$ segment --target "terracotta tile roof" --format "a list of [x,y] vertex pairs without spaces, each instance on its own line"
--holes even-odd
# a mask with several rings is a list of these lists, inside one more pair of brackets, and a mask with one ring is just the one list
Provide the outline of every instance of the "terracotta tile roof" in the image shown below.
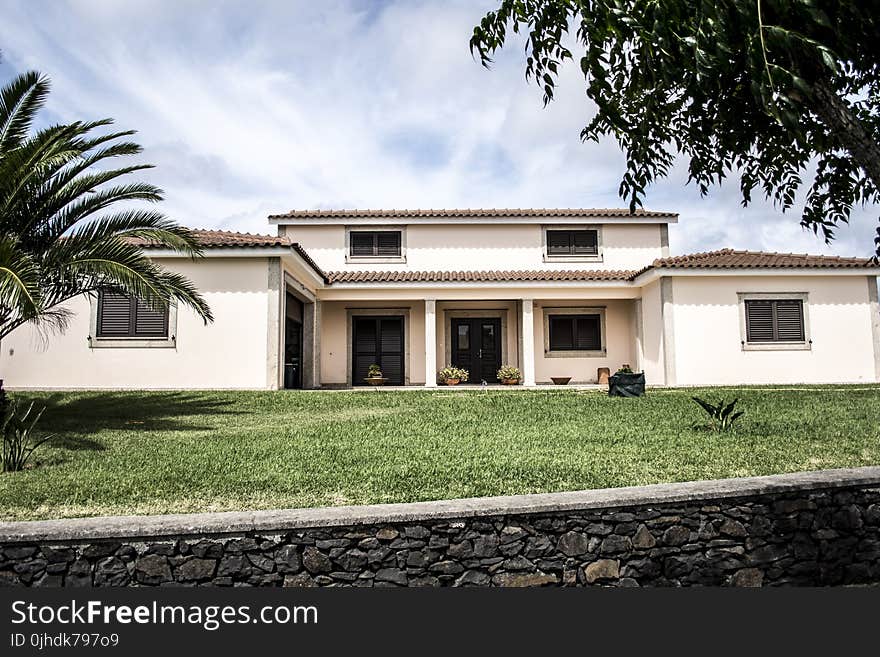
[[544,218],[567,217],[599,218],[604,217],[627,217],[676,218],[678,213],[641,210],[631,213],[628,209],[616,208],[607,209],[595,208],[572,208],[538,209],[532,208],[500,209],[386,209],[382,210],[356,209],[314,210],[293,210],[289,212],[270,215],[269,219],[331,219],[384,218],[394,219],[423,218],[526,217]]
[[[287,247],[291,245],[289,238],[281,236],[277,236],[243,233],[231,231],[196,229],[189,229],[204,248],[226,248],[245,247],[252,248],[275,247]],[[138,244],[144,248],[160,248],[159,244],[139,238],[130,238],[132,242]]]
[[330,272],[328,275],[330,283],[366,283],[385,282],[389,283],[408,282],[496,282],[591,281],[628,281],[635,273],[630,271],[585,270],[581,271],[561,270],[530,271],[352,271]]
[[[202,247],[206,249],[247,248],[292,248],[325,282],[329,281],[327,275],[317,264],[300,244],[292,241],[287,236],[276,236],[217,230],[190,229]],[[131,243],[139,244],[143,249],[160,248],[159,244],[139,238],[130,238]]]
[[866,268],[874,266],[870,259],[862,258],[767,252],[758,252],[729,249],[677,256],[655,260],[651,265],[641,270],[639,274],[651,269],[662,268],[713,269],[728,268],[738,269],[745,268]]

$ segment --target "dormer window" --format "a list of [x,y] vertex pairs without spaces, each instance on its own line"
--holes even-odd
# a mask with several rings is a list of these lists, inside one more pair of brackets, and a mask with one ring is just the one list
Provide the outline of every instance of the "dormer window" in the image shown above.
[[405,262],[405,249],[403,229],[398,228],[384,228],[367,230],[350,228],[346,230],[347,242],[347,261],[352,262],[362,261],[379,263],[388,262]]
[[602,261],[600,231],[598,227],[572,226],[544,226],[544,261]]

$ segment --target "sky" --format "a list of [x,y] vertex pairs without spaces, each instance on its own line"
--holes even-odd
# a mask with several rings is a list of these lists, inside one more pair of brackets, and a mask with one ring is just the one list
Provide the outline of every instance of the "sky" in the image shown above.
[[[539,87],[524,80],[523,40],[511,40],[489,71],[472,58],[467,45],[474,26],[499,0],[259,0],[245,1],[151,0],[5,0],[0,33],[0,79],[4,84],[16,74],[33,68],[51,77],[53,90],[41,119],[44,123],[112,117],[120,128],[135,129],[145,152],[138,159],[157,166],[140,177],[160,186],[166,194],[161,209],[181,225],[274,234],[265,216],[293,209],[345,208],[625,207],[617,192],[625,161],[614,140],[583,144],[578,135],[594,112],[576,62],[563,69],[556,99],[545,109]],[[686,183],[685,162],[680,159],[672,175],[649,188],[644,207],[680,213],[680,223],[669,231],[674,255],[726,247],[805,253],[871,256],[878,208],[859,209],[832,245],[800,228],[797,208],[785,214],[763,200],[742,208],[736,179],[713,189],[706,199]]]

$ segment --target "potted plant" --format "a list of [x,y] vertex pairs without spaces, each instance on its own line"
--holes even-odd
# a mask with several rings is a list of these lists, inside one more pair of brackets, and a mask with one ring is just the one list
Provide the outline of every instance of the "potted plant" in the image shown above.
[[388,378],[384,377],[381,368],[376,364],[369,365],[367,376],[364,380],[369,384],[374,386],[383,385],[387,382]]
[[634,397],[644,396],[645,392],[645,377],[644,372],[635,373],[628,364],[624,364],[619,368],[615,374],[609,377],[609,396]]
[[452,386],[460,383],[461,382],[467,382],[469,378],[469,371],[451,365],[445,367],[438,372],[438,377],[441,383]]
[[501,382],[502,384],[509,385],[515,385],[519,383],[521,379],[521,374],[519,369],[513,366],[502,366],[497,372],[497,377]]

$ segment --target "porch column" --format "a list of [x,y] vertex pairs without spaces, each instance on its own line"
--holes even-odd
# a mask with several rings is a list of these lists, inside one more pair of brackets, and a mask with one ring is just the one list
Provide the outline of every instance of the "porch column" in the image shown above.
[[528,386],[536,386],[535,373],[534,338],[533,299],[529,298],[523,298],[521,302],[522,362],[522,369],[523,385]]
[[437,387],[436,364],[436,299],[425,299],[425,387]]

